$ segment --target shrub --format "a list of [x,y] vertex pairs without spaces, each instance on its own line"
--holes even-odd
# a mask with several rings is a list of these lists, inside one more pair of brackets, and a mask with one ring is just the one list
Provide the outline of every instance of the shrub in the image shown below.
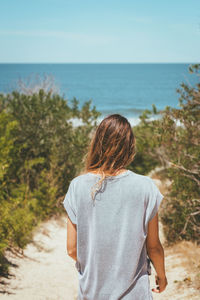
[[[168,194],[165,198],[164,205],[161,216],[168,241],[172,243],[182,239],[200,241],[200,200],[199,196],[200,178],[199,146],[200,136],[200,85],[199,81],[195,86],[189,86],[183,82],[177,91],[180,95],[179,101],[180,105],[179,109],[167,107],[160,113],[160,117],[156,120],[152,121],[148,118],[152,113],[157,114],[155,106],[153,111],[146,111],[141,117],[141,123],[135,128],[136,138],[138,137],[140,153],[139,156],[143,162],[140,166],[140,161],[136,160],[136,166],[132,165],[136,170],[141,168],[141,173],[145,173],[157,165],[161,165],[164,170],[165,178],[169,178],[172,183],[171,188]],[[199,77],[199,65],[190,66],[190,72],[196,73]]]
[[[91,101],[86,102],[79,110],[78,105],[78,100],[74,98],[69,106],[67,100],[60,96],[40,89],[38,93],[30,93],[26,94],[14,91],[10,94],[4,95],[0,95],[0,189],[0,213],[1,217],[0,230],[0,272],[7,271],[7,263],[4,256],[5,249],[14,247],[23,249],[26,244],[31,240],[33,228],[38,225],[40,221],[62,211],[62,207],[60,202],[66,192],[69,182],[79,171],[82,167],[83,162],[82,160],[88,145],[90,133],[96,124],[96,119],[101,114],[97,112],[95,107],[91,108]],[[75,127],[72,126],[71,118],[77,117],[82,121],[82,125]]]

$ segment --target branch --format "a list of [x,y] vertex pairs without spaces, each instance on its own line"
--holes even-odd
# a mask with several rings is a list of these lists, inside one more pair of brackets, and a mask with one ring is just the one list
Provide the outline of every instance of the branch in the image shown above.
[[200,214],[200,210],[195,212],[194,212],[190,214],[192,216]]
[[172,166],[176,168],[180,169],[193,175],[199,175],[199,172],[195,170],[191,170],[187,169],[181,165],[178,165],[169,161],[168,163]]
[[200,188],[200,180],[198,180],[195,176],[183,173],[184,176],[189,178],[195,181]]

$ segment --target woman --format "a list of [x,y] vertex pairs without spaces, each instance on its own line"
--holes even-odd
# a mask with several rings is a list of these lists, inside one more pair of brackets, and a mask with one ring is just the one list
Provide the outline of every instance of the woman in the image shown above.
[[76,261],[75,265],[78,271],[79,285],[78,300],[117,300],[121,299],[132,300],[144,300],[153,299],[149,283],[147,254],[151,260],[157,273],[156,280],[157,286],[153,291],[159,293],[163,291],[167,284],[164,263],[164,252],[159,239],[158,228],[158,208],[163,197],[151,178],[134,173],[126,168],[133,160],[135,155],[135,139],[130,124],[126,118],[118,114],[108,116],[99,124],[93,137],[86,156],[85,170],[71,181],[63,203],[68,215],[67,230],[67,252]]

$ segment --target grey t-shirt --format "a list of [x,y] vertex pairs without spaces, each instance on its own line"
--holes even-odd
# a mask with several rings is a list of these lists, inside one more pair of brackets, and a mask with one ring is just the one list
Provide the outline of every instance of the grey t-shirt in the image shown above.
[[96,193],[94,206],[91,194],[91,187],[99,180],[100,175],[92,173],[81,174],[73,179],[70,184],[63,203],[68,215],[73,223],[77,225],[77,260],[75,264],[78,272],[79,285],[78,294],[78,300],[117,300],[121,299],[130,300],[145,300],[152,299],[152,293],[149,285],[146,242],[148,223],[156,214],[163,196],[150,177],[137,174],[132,171],[128,170],[116,176],[111,176],[105,180],[100,191]]

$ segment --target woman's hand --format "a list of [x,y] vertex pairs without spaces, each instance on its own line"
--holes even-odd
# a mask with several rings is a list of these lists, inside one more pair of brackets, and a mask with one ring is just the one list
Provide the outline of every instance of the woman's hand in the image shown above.
[[157,285],[156,288],[152,289],[152,291],[156,293],[160,293],[164,291],[167,285],[168,284],[167,279],[166,277],[160,278],[156,275],[155,277],[156,285]]

